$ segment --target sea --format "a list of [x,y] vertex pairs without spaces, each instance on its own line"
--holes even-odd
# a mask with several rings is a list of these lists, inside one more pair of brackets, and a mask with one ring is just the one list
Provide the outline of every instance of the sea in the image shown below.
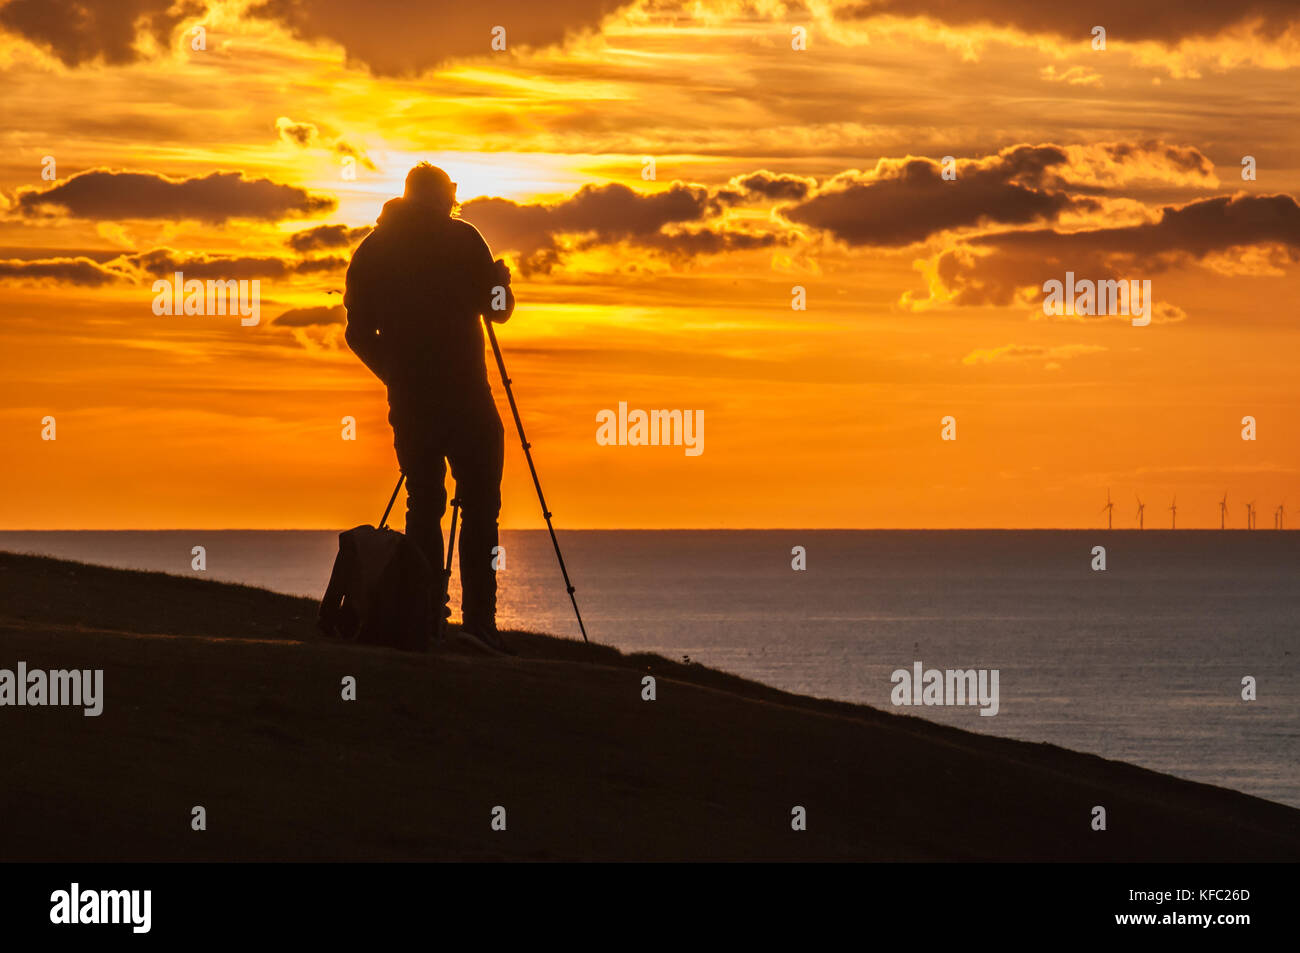
[[[633,530],[560,532],[559,538],[591,641],[710,666],[792,692],[864,704],[975,731],[1087,752],[1300,807],[1300,533],[1285,531],[1024,531]],[[0,532],[0,550],[37,553],[111,566],[191,575],[192,546],[206,547],[206,577],[315,598],[322,596],[338,543],[334,531],[132,531]],[[543,531],[503,531],[505,560],[500,572],[499,625],[580,638],[549,536]],[[981,716],[979,705],[894,705],[896,671],[912,672],[919,661],[923,669],[998,671],[998,714]],[[458,608],[458,583],[453,579],[453,608]]]

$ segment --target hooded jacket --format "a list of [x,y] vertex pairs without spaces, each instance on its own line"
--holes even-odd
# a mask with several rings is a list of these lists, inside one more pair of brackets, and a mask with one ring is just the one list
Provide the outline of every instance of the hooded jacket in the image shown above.
[[489,388],[480,315],[490,309],[496,275],[492,255],[483,237],[472,225],[401,197],[386,202],[374,230],[355,251],[346,275],[347,344],[388,387],[390,404],[421,405],[445,403]]

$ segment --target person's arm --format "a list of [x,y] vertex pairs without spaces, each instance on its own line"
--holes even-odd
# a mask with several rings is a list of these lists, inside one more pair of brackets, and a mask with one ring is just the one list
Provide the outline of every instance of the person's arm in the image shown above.
[[480,233],[473,226],[466,222],[468,241],[472,247],[469,252],[471,264],[470,273],[475,312],[496,323],[504,323],[512,316],[515,306],[515,299],[510,285],[511,273],[503,259],[493,260],[490,249]]
[[[515,306],[515,299],[510,284],[511,274],[503,259],[497,259],[493,264],[493,283],[490,296],[488,309],[484,311],[485,316],[495,323],[504,323],[512,316]],[[505,307],[497,309],[493,306],[499,303],[503,303]],[[504,297],[498,292],[497,288],[502,288],[504,292]]]
[[387,370],[381,333],[373,324],[357,316],[355,311],[349,310],[345,335],[345,340],[349,347],[363,362],[372,373],[383,382],[387,384]]
[[382,382],[387,383],[387,367],[384,344],[375,313],[362,303],[375,300],[372,294],[367,291],[363,253],[360,247],[349,266],[346,278],[344,301],[346,312],[345,340],[349,347]]

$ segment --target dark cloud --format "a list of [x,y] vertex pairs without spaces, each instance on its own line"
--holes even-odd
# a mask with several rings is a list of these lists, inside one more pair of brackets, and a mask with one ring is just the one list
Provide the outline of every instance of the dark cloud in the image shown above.
[[186,278],[234,280],[258,278],[284,278],[294,275],[344,271],[348,261],[340,256],[300,260],[284,259],[272,256],[231,256],[181,253],[166,247],[140,253],[124,254],[114,251],[112,259],[104,260],[109,253],[98,252],[95,259],[84,255],[66,255],[51,257],[0,258],[0,280],[43,281],[90,287],[97,287],[117,282],[135,282],[157,278],[169,278],[176,272],[182,272]]
[[248,15],[278,21],[300,39],[327,39],[344,47],[348,60],[365,64],[372,72],[382,75],[415,75],[455,58],[510,55],[506,52],[491,51],[492,28],[505,26],[507,51],[548,46],[559,43],[568,35],[597,27],[605,15],[629,4],[630,0],[552,0],[546,4],[530,0],[497,0],[490,4],[413,3],[408,0],[369,0],[360,6],[353,0],[266,0],[251,7]]
[[766,170],[760,170],[752,174],[733,180],[738,185],[749,193],[772,199],[797,201],[805,198],[816,185],[816,179],[786,174],[773,173]]
[[1107,154],[1117,162],[1140,161],[1156,158],[1162,159],[1175,169],[1207,178],[1214,176],[1214,163],[1196,147],[1183,147],[1167,145],[1158,141],[1148,141],[1143,143],[1117,143],[1107,144],[1103,147]]
[[276,122],[276,129],[282,139],[287,142],[303,147],[311,145],[319,139],[319,130],[314,124],[306,122],[295,122],[286,117],[279,117]]
[[195,0],[177,2],[173,0],[11,0],[0,8],[0,29],[16,34],[49,51],[67,65],[73,67],[98,60],[111,64],[129,63],[140,58],[135,44],[140,35],[149,35],[161,46],[166,47],[180,21],[205,13],[206,4]]
[[881,161],[872,172],[841,175],[827,182],[811,198],[782,210],[789,221],[825,230],[850,245],[902,246],[921,241],[944,230],[988,224],[1023,224],[1052,219],[1067,209],[1080,207],[1091,200],[1075,198],[1059,187],[1050,187],[1048,171],[1067,162],[1066,152],[1056,146],[1016,146],[985,160],[959,162],[955,180],[943,180],[941,162],[923,158]]
[[1053,35],[1088,43],[1095,24],[1106,28],[1108,40],[1151,40],[1171,44],[1186,38],[1213,36],[1229,28],[1258,21],[1260,34],[1273,40],[1300,20],[1300,8],[1294,0],[1235,0],[1231,2],[1187,2],[1183,0],[1152,0],[1138,4],[1127,0],[1093,0],[1086,4],[1055,4],[1032,0],[864,0],[836,11],[839,19],[861,19],[877,15],[908,17],[926,16],[953,26],[984,24],[1015,27],[1030,33]]
[[127,262],[152,277],[170,277],[175,271],[183,272],[187,278],[205,279],[209,278],[220,279],[278,278],[293,274],[307,274],[343,270],[348,262],[341,258],[310,259],[303,261],[293,261],[271,256],[260,256],[183,255],[169,248],[158,248],[145,253],[124,257]]
[[355,157],[363,167],[373,171],[377,168],[364,150],[346,141],[323,130],[314,123],[294,121],[288,117],[282,116],[277,118],[276,125],[277,132],[282,140],[302,148],[320,147],[329,149],[339,155]]
[[1067,270],[1089,280],[1150,276],[1230,250],[1255,246],[1278,247],[1285,262],[1300,262],[1300,209],[1292,195],[1242,195],[1220,196],[1163,209],[1160,219],[1151,223],[1064,233],[1049,229],[1004,232],[973,238],[966,247],[950,250],[939,256],[937,274],[961,305],[1006,305],[1012,303],[1018,289],[1039,288],[1049,278],[1061,279]]
[[769,232],[758,233],[716,228],[705,228],[689,230],[678,230],[635,237],[634,241],[638,245],[659,250],[671,256],[684,258],[733,251],[742,251],[766,248],[789,243],[793,236]]
[[301,327],[322,326],[336,324],[344,324],[346,319],[346,313],[342,304],[331,307],[317,307],[294,309],[285,312],[274,319],[272,323],[276,325],[290,327]]
[[364,150],[342,139],[335,139],[330,146],[336,154],[344,156],[352,156],[365,168],[372,171],[376,171],[377,167]]
[[289,237],[288,244],[293,250],[303,253],[331,248],[345,248],[350,247],[360,241],[372,230],[370,226],[351,228],[345,225],[338,224],[321,226],[296,232]]
[[125,257],[130,263],[152,277],[170,277],[175,271],[183,272],[187,278],[197,278],[244,279],[266,277],[281,277],[291,272],[292,264],[278,257],[232,257],[216,255],[184,255],[168,248],[158,248],[144,253]]
[[89,287],[99,287],[107,284],[129,280],[131,276],[125,272],[85,257],[54,257],[56,258],[26,260],[10,259],[0,260],[0,280],[43,281]]
[[293,272],[300,274],[310,274],[336,272],[345,270],[349,263],[347,259],[340,257],[334,256],[302,260],[293,265]]
[[247,179],[239,172],[215,172],[200,178],[173,179],[159,174],[93,170],[79,173],[47,189],[21,189],[17,194],[16,207],[26,216],[37,216],[58,211],[73,217],[102,220],[156,219],[179,220],[191,219],[216,224],[231,219],[277,220],[289,217],[320,214],[333,210],[337,203],[333,197],[314,195],[298,187],[275,183],[268,179]]
[[760,170],[750,174],[733,177],[728,185],[715,191],[713,195],[715,210],[721,211],[722,207],[776,201],[798,201],[807,197],[817,186],[816,178]]
[[47,258],[52,255],[62,258],[88,258],[98,263],[105,263],[122,255],[122,248],[77,248],[64,246],[56,248],[36,248],[28,246],[0,246],[0,259],[15,259],[27,261]]
[[481,230],[494,248],[510,250],[521,254],[524,269],[547,270],[557,261],[556,236],[563,234],[587,236],[589,245],[655,236],[667,224],[702,221],[713,205],[709,192],[703,187],[674,183],[668,190],[651,193],[639,193],[621,184],[586,186],[569,198],[555,204],[523,204],[500,198],[475,199],[462,205],[462,215]]
[[1233,247],[1263,244],[1282,244],[1300,251],[1300,208],[1291,194],[1239,194],[1198,200],[1179,207],[1166,206],[1156,222],[1130,226],[1061,233],[1049,229],[996,234],[977,238],[974,243],[1004,248],[1014,247],[1035,248],[1045,241],[1044,254],[1075,253],[1125,255],[1150,262],[1156,255],[1183,254],[1198,258]]

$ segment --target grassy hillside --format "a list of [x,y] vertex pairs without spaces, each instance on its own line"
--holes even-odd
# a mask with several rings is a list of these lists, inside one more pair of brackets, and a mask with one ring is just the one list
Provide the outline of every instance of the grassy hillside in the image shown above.
[[[797,697],[693,665],[537,635],[512,633],[520,657],[501,658],[450,651],[418,656],[319,641],[313,633],[314,603],[251,588],[0,553],[0,668],[103,668],[105,709],[97,719],[73,709],[0,707],[0,753],[7,775],[0,791],[3,859],[120,860],[461,859],[1300,860],[1300,812],[1270,802],[1061,749],[976,735],[858,706]],[[1094,833],[1088,824],[1093,805],[1106,806],[1110,829]],[[790,830],[791,807],[807,808],[808,830]],[[192,806],[206,807],[208,830],[190,828]],[[341,679],[357,678],[357,701],[341,700]],[[645,674],[657,678],[657,701],[641,700]],[[491,810],[506,807],[507,830],[490,830]]]

